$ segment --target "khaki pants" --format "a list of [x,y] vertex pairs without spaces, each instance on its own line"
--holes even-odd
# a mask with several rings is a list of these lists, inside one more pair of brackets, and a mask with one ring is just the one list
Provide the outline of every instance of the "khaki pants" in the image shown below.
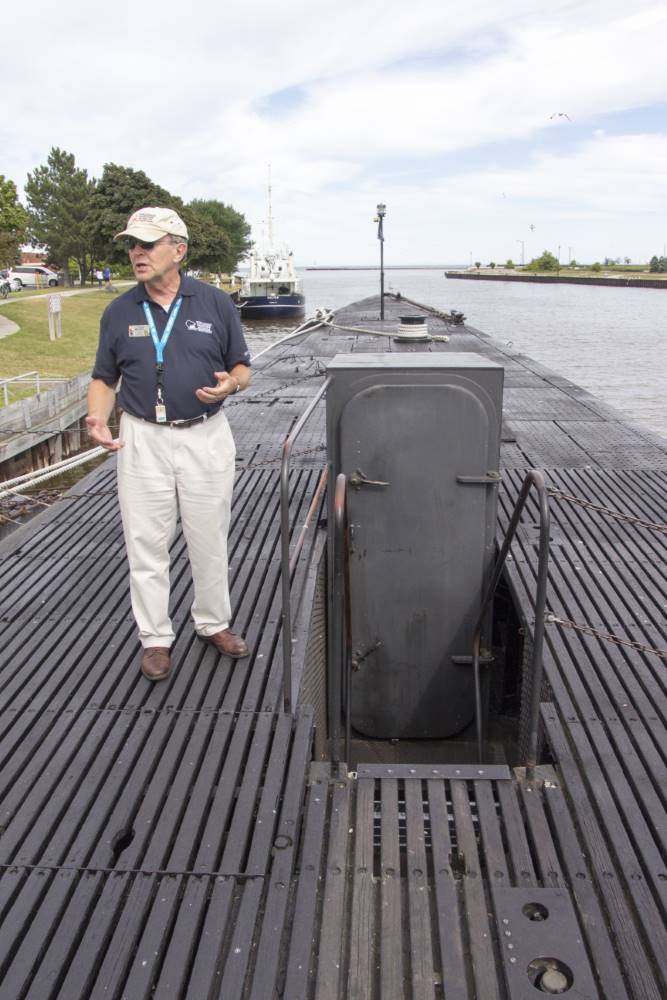
[[118,453],[118,492],[130,572],[131,603],[143,647],[171,646],[175,637],[169,614],[169,548],[175,534],[178,510],[187,546],[194,584],[194,601],[191,610],[196,632],[206,636],[228,627],[232,618],[229,594],[227,543],[234,476],[235,445],[225,413],[220,411],[209,420],[183,429],[154,425],[126,414],[122,414],[119,438],[125,445]]

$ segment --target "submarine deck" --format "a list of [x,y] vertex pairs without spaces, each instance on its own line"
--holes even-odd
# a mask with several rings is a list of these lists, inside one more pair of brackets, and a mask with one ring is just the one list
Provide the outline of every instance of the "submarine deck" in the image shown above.
[[[252,657],[232,664],[196,639],[188,622],[191,586],[183,537],[178,535],[171,550],[175,669],[167,682],[151,686],[138,673],[139,647],[131,614],[112,460],[0,545],[1,726],[0,731],[0,998],[82,998],[342,998],[502,1000],[543,996],[659,999],[667,994],[667,872],[665,631],[666,605],[667,442],[623,418],[576,386],[481,333],[426,310],[430,332],[450,340],[414,345],[344,329],[316,330],[275,348],[256,362],[251,389],[227,407],[237,443],[237,477],[230,537],[230,570],[236,627],[248,637]],[[279,486],[280,446],[322,381],[327,360],[339,352],[366,351],[475,351],[506,367],[499,536],[506,525],[526,468],[542,468],[553,491],[551,543],[542,712],[544,763],[535,782],[501,764],[359,764],[355,774],[314,757],[313,707],[301,696],[293,713],[282,712]],[[292,540],[300,534],[312,504],[321,505],[325,409],[321,403],[297,443],[290,478]],[[536,507],[527,506],[506,575],[528,637],[532,631],[537,550]],[[302,663],[322,530],[314,522],[293,579],[295,662]],[[387,298],[383,325],[375,298],[337,312],[336,324],[391,332],[402,314],[426,312],[421,306]]]

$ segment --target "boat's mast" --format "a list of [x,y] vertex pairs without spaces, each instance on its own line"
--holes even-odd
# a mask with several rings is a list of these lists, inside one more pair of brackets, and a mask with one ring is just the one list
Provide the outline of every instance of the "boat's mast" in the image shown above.
[[269,248],[272,248],[274,243],[272,209],[271,198],[271,168],[269,164],[268,171],[268,244]]

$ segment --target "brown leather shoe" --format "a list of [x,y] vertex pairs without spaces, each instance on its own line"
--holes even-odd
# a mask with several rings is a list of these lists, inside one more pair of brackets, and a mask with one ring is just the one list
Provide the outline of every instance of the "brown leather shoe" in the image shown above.
[[200,636],[204,641],[213,645],[222,653],[233,658],[242,658],[249,655],[249,649],[244,639],[227,628],[216,633],[210,636]]
[[148,680],[155,681],[166,679],[170,672],[171,667],[170,656],[170,651],[168,647],[148,647],[144,649],[141,667],[141,672]]

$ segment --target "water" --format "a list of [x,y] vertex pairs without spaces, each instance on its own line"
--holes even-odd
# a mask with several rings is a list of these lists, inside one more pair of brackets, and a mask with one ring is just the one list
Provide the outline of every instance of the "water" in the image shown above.
[[[667,350],[664,343],[667,290],[543,284],[533,286],[515,282],[446,280],[443,269],[386,271],[385,288],[444,311],[455,309],[465,313],[467,324],[528,355],[617,408],[628,417],[667,437]],[[379,292],[379,271],[302,271],[309,316],[319,305],[335,309]],[[297,323],[281,326],[270,322],[245,324],[252,354],[292,329]]]

